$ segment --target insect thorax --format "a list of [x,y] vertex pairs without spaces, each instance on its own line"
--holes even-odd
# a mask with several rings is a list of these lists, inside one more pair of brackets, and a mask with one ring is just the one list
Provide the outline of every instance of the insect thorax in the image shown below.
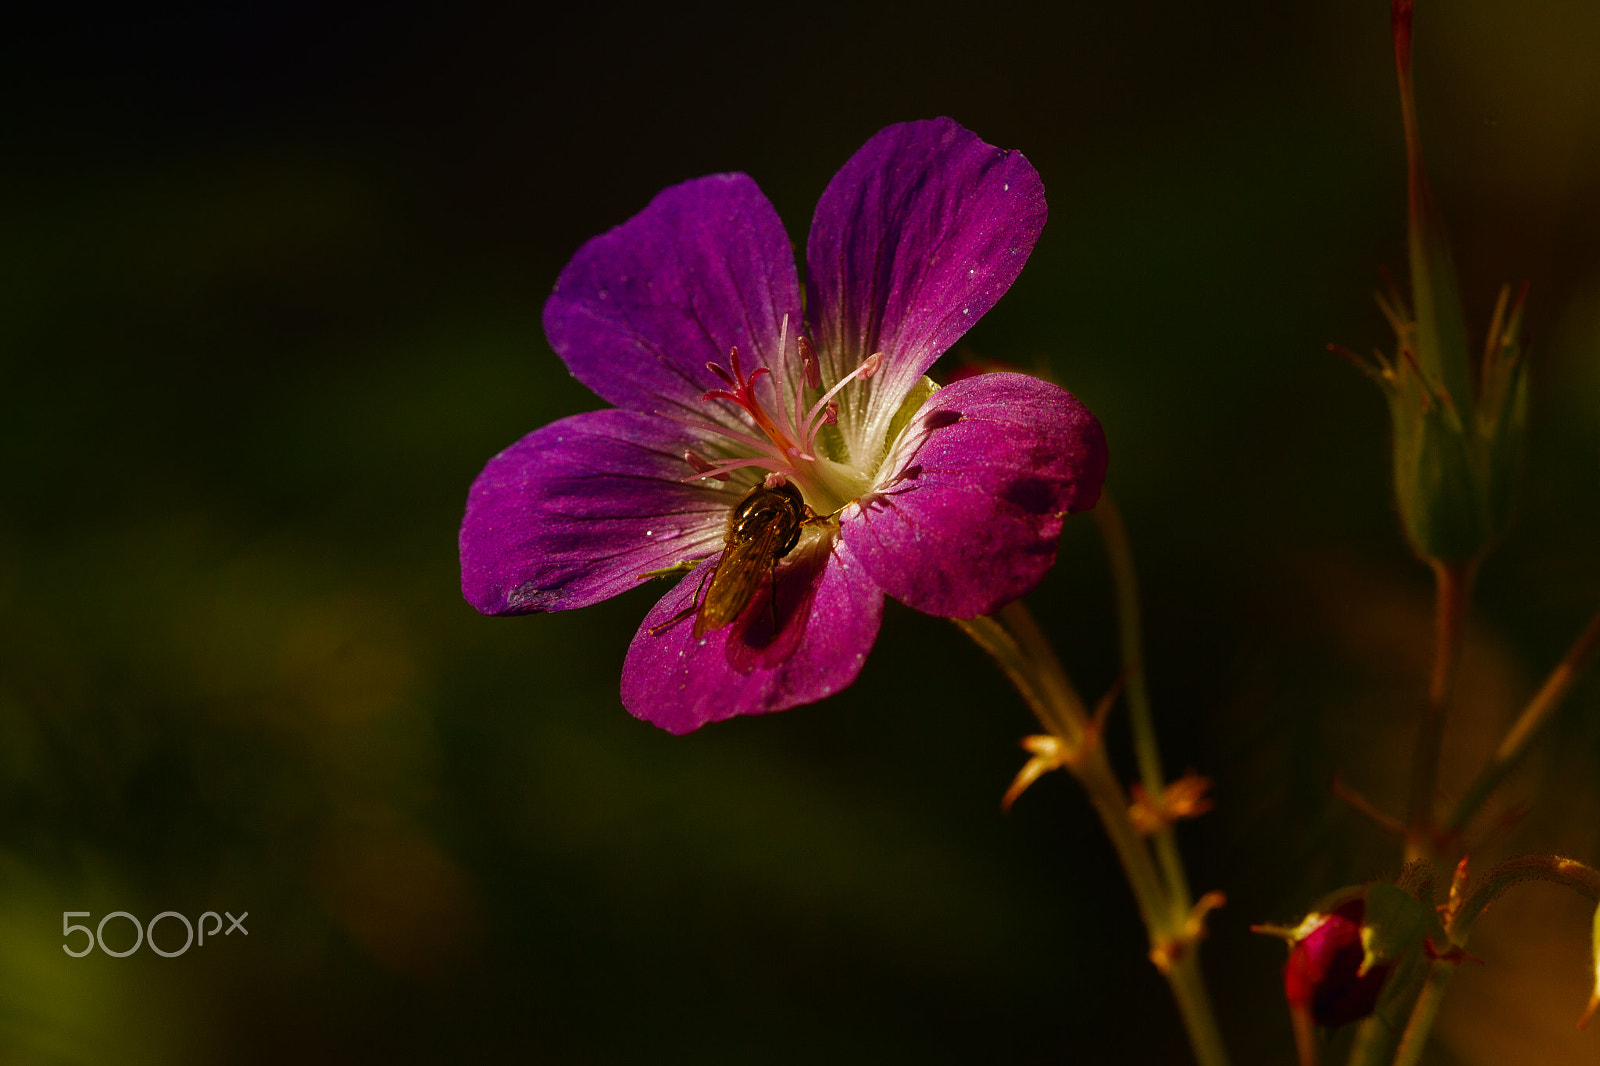
[[781,558],[794,548],[799,538],[804,515],[804,503],[800,492],[794,485],[786,483],[774,488],[758,485],[730,512],[727,539],[729,545],[751,540],[766,531],[774,533],[774,559]]

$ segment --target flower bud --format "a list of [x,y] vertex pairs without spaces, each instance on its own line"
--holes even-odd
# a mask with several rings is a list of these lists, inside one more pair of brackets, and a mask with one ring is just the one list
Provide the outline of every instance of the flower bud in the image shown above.
[[1367,948],[1363,945],[1362,926],[1366,905],[1364,898],[1357,895],[1326,914],[1312,913],[1298,928],[1284,972],[1285,994],[1292,1011],[1306,1012],[1317,1025],[1334,1028],[1365,1017],[1373,1012],[1394,963],[1366,964]]
[[1423,165],[1411,80],[1411,0],[1392,0],[1392,23],[1408,160],[1410,304],[1393,288],[1378,300],[1396,333],[1397,349],[1392,360],[1379,355],[1375,364],[1355,360],[1383,388],[1393,422],[1393,467],[1398,508],[1406,536],[1417,554],[1426,560],[1463,565],[1480,558],[1507,524],[1520,463],[1527,405],[1527,384],[1520,333],[1525,288],[1508,310],[1509,290],[1502,291],[1488,334],[1482,360],[1475,365],[1469,353],[1464,315],[1448,244]]

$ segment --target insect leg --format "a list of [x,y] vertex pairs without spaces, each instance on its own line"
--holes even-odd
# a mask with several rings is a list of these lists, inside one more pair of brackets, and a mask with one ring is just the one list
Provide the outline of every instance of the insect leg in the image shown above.
[[702,604],[702,597],[707,581],[713,578],[721,560],[717,564],[707,569],[702,575],[697,585],[695,593],[689,605],[669,620],[652,627],[648,631],[651,636],[655,636],[690,617],[698,612]]

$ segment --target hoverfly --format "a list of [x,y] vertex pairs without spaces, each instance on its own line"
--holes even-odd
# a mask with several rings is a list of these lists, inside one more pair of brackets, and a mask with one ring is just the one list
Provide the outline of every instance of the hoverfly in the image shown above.
[[800,492],[793,484],[785,483],[772,487],[757,485],[729,513],[724,552],[710,575],[709,585],[699,606],[693,632],[697,639],[736,620],[749,604],[763,578],[770,575],[775,583],[776,563],[797,545],[808,511]]

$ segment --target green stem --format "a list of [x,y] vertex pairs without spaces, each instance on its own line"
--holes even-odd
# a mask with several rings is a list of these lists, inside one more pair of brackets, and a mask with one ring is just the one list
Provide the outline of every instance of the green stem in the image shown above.
[[[1106,548],[1113,584],[1119,639],[1134,748],[1142,785],[1153,801],[1159,802],[1166,788],[1145,675],[1139,588],[1126,526],[1110,494],[1104,492],[1092,513]],[[1156,855],[1167,884],[1170,903],[1176,915],[1186,916],[1192,904],[1188,882],[1170,823],[1154,831],[1153,839]]]
[[1109,764],[1103,746],[1091,740],[1082,750],[1077,760],[1069,766],[1084,788],[1123,866],[1148,931],[1153,948],[1168,941],[1168,908],[1164,887],[1143,838],[1132,824],[1127,797]]
[[1184,1021],[1191,1046],[1200,1066],[1228,1066],[1228,1057],[1214,1019],[1214,1015],[1208,992],[1200,970],[1198,953],[1192,945],[1165,973]]
[[1228,1061],[1198,966],[1197,935],[1187,911],[1176,915],[1167,888],[1143,837],[1133,824],[1127,796],[1109,763],[1095,725],[1053,651],[1024,605],[1017,601],[997,614],[956,623],[1001,666],[1045,729],[1062,741],[1067,751],[1064,762],[1082,784],[1123,867],[1151,942],[1152,954],[1172,990],[1198,1063],[1202,1066],[1227,1066]]
[[1429,964],[1419,957],[1408,964],[1404,963],[1390,977],[1378,1010],[1360,1023],[1348,1059],[1348,1066],[1390,1066],[1405,1030],[1401,1021],[1410,1018],[1425,982],[1425,973]]
[[1456,967],[1452,962],[1436,961],[1431,967],[1426,981],[1414,1007],[1393,1062],[1393,1066],[1417,1066],[1426,1046],[1447,985]]
[[[982,616],[969,620],[956,619],[956,623],[976,643],[993,657],[1014,684],[1037,718],[1047,731],[1074,747],[1082,747],[1090,727],[1090,717],[1081,699],[1053,654],[1042,660],[1025,652],[1011,629],[994,616]],[[1001,610],[1014,618],[1027,613],[1018,601]]]
[[1434,565],[1436,590],[1434,658],[1427,703],[1419,726],[1415,754],[1405,859],[1409,861],[1432,856],[1437,838],[1437,826],[1434,805],[1446,717],[1459,666],[1462,639],[1476,563],[1453,564],[1435,561]]
[[1568,692],[1600,648],[1600,610],[1598,610],[1512,726],[1489,762],[1477,776],[1457,803],[1446,824],[1446,830],[1453,835],[1460,834],[1497,787],[1518,764],[1544,725],[1548,723]]

